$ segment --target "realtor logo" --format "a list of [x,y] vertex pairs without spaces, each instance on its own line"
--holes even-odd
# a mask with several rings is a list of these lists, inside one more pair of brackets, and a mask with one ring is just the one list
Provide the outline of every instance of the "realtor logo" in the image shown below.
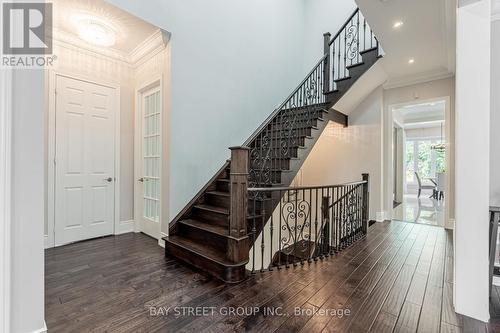
[[52,3],[27,3],[17,2],[15,3],[3,3],[2,10],[3,24],[2,22],[3,38],[3,55],[44,55],[52,53]]

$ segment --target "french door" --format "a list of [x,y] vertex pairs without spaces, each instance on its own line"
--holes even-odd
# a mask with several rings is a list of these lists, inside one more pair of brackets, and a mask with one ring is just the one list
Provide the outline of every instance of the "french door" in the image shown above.
[[141,94],[141,142],[141,163],[139,163],[140,173],[140,177],[138,180],[138,188],[139,202],[138,206],[140,217],[140,231],[153,237],[158,239],[160,235],[161,193],[161,164],[162,138],[161,127],[162,111],[161,91],[158,86]]

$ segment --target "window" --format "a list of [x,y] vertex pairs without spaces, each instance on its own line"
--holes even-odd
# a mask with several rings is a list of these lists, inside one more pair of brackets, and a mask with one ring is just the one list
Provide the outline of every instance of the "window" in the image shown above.
[[431,149],[432,145],[440,143],[440,141],[436,139],[419,139],[415,140],[406,140],[406,156],[405,160],[406,172],[406,179],[407,183],[415,183],[416,181],[414,173],[418,172],[421,178],[433,178],[437,176],[437,173],[445,171],[445,152]]

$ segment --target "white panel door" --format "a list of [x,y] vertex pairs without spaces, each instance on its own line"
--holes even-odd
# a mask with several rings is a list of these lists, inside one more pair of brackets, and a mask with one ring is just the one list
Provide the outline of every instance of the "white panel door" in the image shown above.
[[142,145],[140,169],[141,178],[139,180],[139,211],[141,215],[140,227],[141,231],[157,239],[160,237],[160,219],[161,203],[160,199],[161,185],[161,153],[162,149],[161,140],[161,96],[159,86],[141,94],[141,137]]
[[114,230],[114,193],[115,119],[115,89],[62,76],[57,76],[56,83],[56,119],[55,204],[55,246],[77,241],[112,234]]

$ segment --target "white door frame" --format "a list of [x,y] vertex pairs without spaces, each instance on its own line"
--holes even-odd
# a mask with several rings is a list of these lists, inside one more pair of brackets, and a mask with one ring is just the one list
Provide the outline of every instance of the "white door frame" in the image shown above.
[[1,237],[0,258],[0,324],[1,322],[0,332],[5,333],[10,332],[10,312],[11,304],[10,300],[11,264],[11,165],[12,161],[11,148],[12,143],[11,139],[12,123],[12,69],[3,68],[0,73],[0,233]]
[[[138,192],[139,192],[137,185],[138,179],[142,176],[138,170],[142,170],[141,163],[142,165],[142,94],[158,86],[160,93],[160,107],[161,111],[160,116],[160,140],[162,148],[164,144],[164,133],[163,128],[164,110],[165,112],[164,104],[163,75],[157,75],[149,81],[139,84],[135,92],[135,123],[134,146],[134,219],[135,223],[134,232],[141,232],[141,223],[142,213],[139,208],[142,197]],[[163,213],[162,204],[163,197],[162,194],[162,190],[160,190],[159,237],[159,243],[161,240],[161,225]],[[160,167],[160,189],[163,189],[163,169],[164,157],[161,152]],[[163,147],[160,151],[163,152]]]
[[[451,151],[456,148],[450,143],[451,137],[451,96],[442,96],[433,98],[418,100],[402,103],[392,104],[388,106],[390,116],[392,120],[391,123],[394,123],[393,113],[393,109],[409,105],[419,104],[429,102],[445,101],[445,112],[444,116],[445,120],[445,137],[447,141],[445,153],[446,179],[445,190],[446,194],[444,198],[445,202],[445,219],[443,227],[447,229],[451,229],[454,228],[454,224],[450,217],[450,196],[451,182],[455,180],[451,176],[450,167],[452,162],[451,157]],[[385,193],[385,199],[389,198],[389,193]],[[393,171],[390,176],[390,180],[394,178]],[[392,148],[386,147],[390,151],[392,156]],[[392,134],[391,136],[391,140],[389,144],[392,145]]]
[[47,216],[48,224],[45,248],[55,247],[55,182],[56,178],[55,174],[56,170],[55,166],[56,154],[56,87],[57,77],[64,77],[108,87],[115,90],[115,124],[114,148],[115,152],[114,161],[115,174],[114,185],[114,234],[120,234],[120,216],[120,135],[120,88],[119,84],[115,82],[97,81],[83,75],[76,75],[67,73],[63,71],[49,70],[48,95],[48,141],[47,164]]

